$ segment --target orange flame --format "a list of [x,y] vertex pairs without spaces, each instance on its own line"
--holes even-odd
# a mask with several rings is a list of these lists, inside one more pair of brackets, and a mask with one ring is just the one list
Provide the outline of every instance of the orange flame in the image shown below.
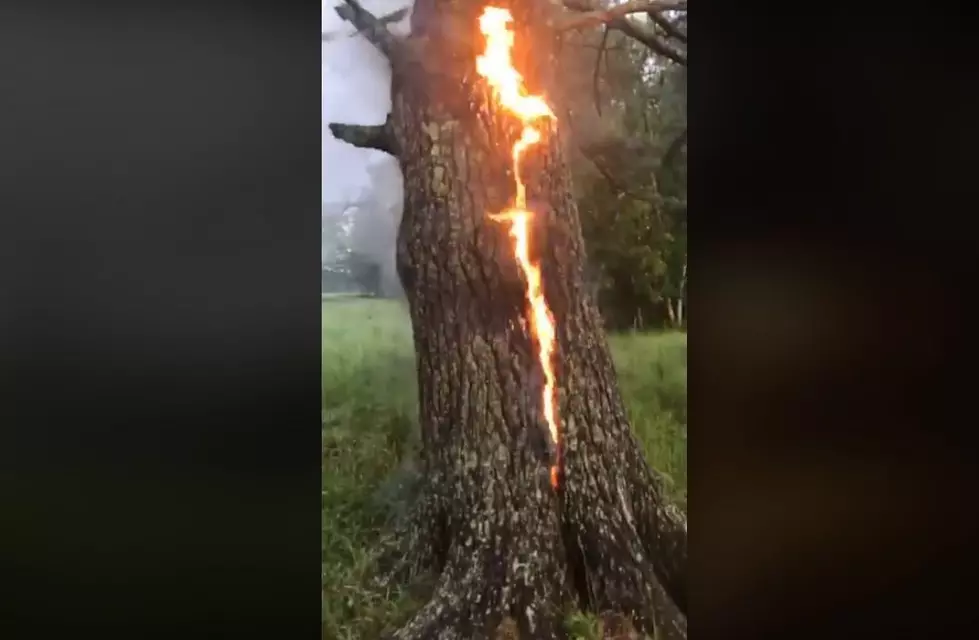
[[532,124],[540,118],[555,118],[554,114],[541,97],[526,94],[521,76],[513,67],[511,54],[515,34],[507,28],[513,17],[507,9],[487,7],[479,19],[480,30],[486,38],[486,51],[476,59],[477,72],[489,81],[500,104],[519,118],[524,125],[521,137],[513,146],[512,159],[516,190],[515,205],[500,214],[492,215],[492,219],[511,223],[509,232],[514,241],[514,255],[527,281],[527,295],[532,333],[537,341],[539,361],[545,377],[543,396],[544,414],[555,449],[555,460],[550,470],[551,487],[557,488],[560,459],[559,433],[555,399],[556,379],[553,368],[555,333],[554,321],[541,288],[541,275],[539,267],[531,261],[529,253],[529,224],[534,212],[527,210],[525,186],[520,176],[520,159],[527,148],[541,140],[541,134]]

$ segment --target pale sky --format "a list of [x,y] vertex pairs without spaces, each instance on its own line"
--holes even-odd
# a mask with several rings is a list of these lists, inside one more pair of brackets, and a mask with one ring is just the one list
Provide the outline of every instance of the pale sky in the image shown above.
[[[322,48],[322,112],[323,120],[322,141],[322,198],[325,212],[341,210],[354,204],[371,215],[382,212],[395,213],[395,221],[399,218],[402,205],[401,180],[400,172],[393,158],[378,151],[357,149],[335,139],[326,126],[329,122],[342,122],[354,124],[381,124],[390,109],[390,70],[386,61],[363,36],[346,37],[355,31],[333,11],[339,0],[322,0],[322,32],[334,35],[330,42],[324,42]],[[413,0],[360,0],[363,7],[380,17],[408,5]],[[396,33],[408,33],[409,15],[390,28]]]
[[[354,124],[379,124],[384,122],[390,109],[390,69],[386,60],[363,36],[355,35],[352,26],[337,16],[334,10],[338,0],[322,0],[322,32],[332,37],[322,45],[322,215],[334,215],[349,211],[353,227],[345,243],[353,250],[371,257],[382,266],[382,280],[385,290],[392,292],[401,289],[395,266],[395,249],[398,225],[403,207],[402,177],[397,161],[386,153],[356,148],[336,139],[327,126],[331,122]],[[411,0],[362,0],[362,5],[377,16],[384,16],[406,5]],[[407,35],[408,16],[391,29]],[[328,256],[330,242],[324,237],[323,255]]]
[[[354,124],[378,124],[384,121],[390,108],[390,71],[386,60],[361,36],[347,37],[355,31],[334,12],[338,0],[323,0],[322,32],[332,34],[343,34],[322,45],[322,113],[323,119],[322,172],[322,191],[325,208],[343,207],[355,204],[367,211],[391,211],[394,207],[400,217],[401,199],[400,172],[393,158],[380,152],[355,148],[334,138],[326,125],[330,122],[342,122]],[[385,15],[405,5],[407,0],[363,0],[362,5],[377,15]]]

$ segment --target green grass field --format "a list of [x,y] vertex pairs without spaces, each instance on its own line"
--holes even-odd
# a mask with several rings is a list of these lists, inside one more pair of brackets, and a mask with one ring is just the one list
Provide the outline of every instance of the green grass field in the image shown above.
[[[325,640],[373,639],[407,619],[419,604],[409,593],[376,591],[368,586],[374,553],[395,512],[406,505],[391,500],[387,489],[416,441],[417,403],[411,327],[406,310],[400,302],[353,298],[338,298],[322,302],[323,457],[323,636]],[[634,429],[642,442],[651,464],[668,478],[674,497],[682,506],[686,504],[686,335],[674,334],[623,334],[610,336],[620,384]],[[574,638],[594,638],[594,621],[581,618],[570,621]]]

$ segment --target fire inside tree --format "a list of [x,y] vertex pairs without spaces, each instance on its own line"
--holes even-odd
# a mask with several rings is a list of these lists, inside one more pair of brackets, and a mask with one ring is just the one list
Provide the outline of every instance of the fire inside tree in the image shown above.
[[522,78],[512,65],[511,54],[513,34],[507,27],[512,18],[508,10],[488,6],[480,17],[480,30],[487,40],[486,52],[477,58],[477,72],[488,80],[501,104],[521,120],[523,127],[520,138],[514,143],[512,153],[512,168],[516,193],[513,207],[490,217],[494,220],[508,223],[514,243],[513,253],[527,283],[528,314],[530,318],[530,330],[537,344],[538,357],[545,379],[542,395],[543,414],[548,426],[554,459],[550,469],[550,482],[555,490],[559,485],[560,461],[560,441],[558,418],[555,412],[555,378],[553,360],[555,329],[553,316],[542,293],[540,268],[529,257],[529,229],[533,213],[527,209],[526,188],[520,174],[520,160],[527,149],[541,140],[540,131],[533,126],[534,121],[543,118],[553,118],[554,114],[541,98],[527,95],[523,87]]
[[541,0],[489,8],[480,0],[417,0],[410,37],[397,38],[357,3],[350,0],[337,9],[388,56],[393,72],[392,113],[383,127],[330,126],[336,136],[355,144],[384,149],[398,156],[405,179],[405,206],[398,235],[397,263],[411,312],[418,372],[423,486],[387,572],[390,579],[409,580],[422,573],[437,577],[428,603],[394,635],[398,638],[488,638],[510,625],[524,638],[564,638],[562,617],[570,605],[608,615],[663,638],[686,638],[686,521],[683,513],[667,501],[660,476],[649,467],[628,423],[599,313],[583,278],[584,247],[558,122],[545,101],[525,91],[520,71],[538,94],[547,96],[556,43],[554,4]]

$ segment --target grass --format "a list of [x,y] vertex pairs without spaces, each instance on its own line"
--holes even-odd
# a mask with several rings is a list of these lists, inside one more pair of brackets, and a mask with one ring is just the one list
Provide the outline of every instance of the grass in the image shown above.
[[[403,306],[399,302],[358,298],[337,298],[323,301],[322,323],[323,441],[322,537],[323,577],[323,639],[328,640],[373,639],[403,623],[420,604],[411,594],[398,591],[381,592],[367,585],[373,565],[373,553],[397,512],[406,505],[392,498],[405,453],[415,444],[417,416],[417,396],[410,321]],[[684,506],[686,501],[686,335],[668,334],[621,334],[609,336],[621,389],[634,429],[652,465],[665,476],[675,499]],[[598,636],[596,620],[576,614],[568,622],[572,637],[589,640]]]

